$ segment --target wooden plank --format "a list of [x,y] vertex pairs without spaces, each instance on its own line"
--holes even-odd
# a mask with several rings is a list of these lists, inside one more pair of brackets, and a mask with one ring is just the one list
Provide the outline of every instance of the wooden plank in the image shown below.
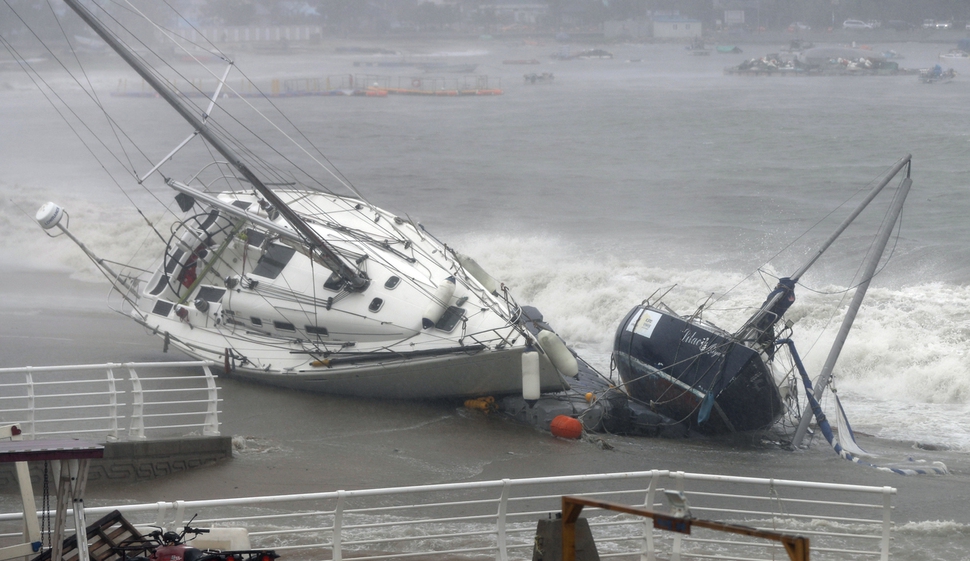
[[[88,544],[88,552],[92,561],[113,561],[122,557],[121,552],[118,548],[128,542],[143,542],[144,538],[136,528],[122,516],[120,512],[116,510],[88,526],[86,533]],[[79,558],[77,542],[77,536],[70,536],[62,543],[62,560],[67,561],[75,561]],[[35,557],[30,561],[51,561],[51,549]]]

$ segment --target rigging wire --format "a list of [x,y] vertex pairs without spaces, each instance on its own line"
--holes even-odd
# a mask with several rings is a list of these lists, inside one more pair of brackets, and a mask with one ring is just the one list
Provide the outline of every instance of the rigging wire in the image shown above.
[[[296,140],[251,103],[245,96],[241,95],[228,83],[224,84],[227,89],[238,96],[251,109],[292,144],[305,154],[325,171],[333,177],[342,185],[364,201],[362,196],[358,191],[343,175],[336,172],[336,168],[302,132],[272,101],[269,96],[259,89],[249,77],[243,74],[246,79],[267,102],[305,140],[310,144],[319,155],[327,164],[326,166]],[[245,130],[261,141],[264,145],[319,185],[325,187],[309,173],[255,133],[250,128],[227,112],[227,115]],[[124,0],[131,8],[170,40],[198,62],[196,58],[176,41],[175,37],[181,37],[162,28],[145,15],[131,4],[130,0]],[[191,25],[176,9],[166,2],[166,3],[180,19]],[[201,62],[200,65],[214,77],[221,79]],[[233,65],[241,74],[240,70]],[[193,30],[197,29],[192,25]]]
[[[432,236],[435,245],[426,249],[419,244],[411,242],[410,236],[402,231],[395,222],[396,217],[372,207],[367,203],[367,207],[375,213],[372,218],[364,218],[365,227],[351,228],[338,225],[337,221],[321,206],[322,200],[308,199],[300,201],[311,213],[315,211],[317,219],[322,219],[323,225],[340,233],[343,239],[339,240],[351,248],[358,247],[363,255],[389,269],[396,269],[395,265],[392,261],[394,257],[410,262],[416,271],[423,270],[423,274],[427,276],[428,282],[421,282],[419,278],[409,275],[402,275],[404,281],[412,287],[428,296],[432,296],[432,271],[424,264],[417,261],[416,256],[423,256],[454,273],[459,271],[454,264],[445,257],[450,249]],[[87,122],[82,119],[32,67],[27,73],[52,105],[69,125],[88,150],[102,166],[117,186],[139,212],[155,234],[167,247],[170,245],[138,206],[122,188],[118,182],[77,129],[68,119],[66,115],[48,94],[48,89],[74,117],[129,174],[137,180],[140,185],[160,203],[161,201],[139,178],[136,167],[122,139],[130,143],[150,165],[151,161],[121,126],[112,119],[99,99],[93,92],[92,83],[72,45],[72,52],[79,65],[87,87],[83,86],[80,81],[48,47],[48,51],[51,55],[72,78],[99,109],[108,121],[115,139],[119,146],[127,163],[98,136]],[[206,125],[229,144],[239,149],[240,157],[267,175],[286,183],[290,178],[297,179],[293,174],[284,172],[249,149],[227,129],[221,126],[217,119],[210,119],[206,115]],[[501,334],[494,327],[485,331],[468,333],[464,331],[468,318],[477,315],[473,312],[470,316],[466,315],[462,324],[462,336],[476,341],[487,340],[494,344],[501,341],[503,345],[517,336],[513,333]],[[480,293],[484,304],[482,311],[490,307],[497,312],[498,303],[486,295],[467,278],[460,275],[456,275],[460,283],[471,292]],[[344,206],[343,212],[352,212],[364,215],[363,206],[358,203],[336,195],[330,195],[332,203],[342,202]],[[166,80],[157,68],[148,63],[142,55],[133,54],[148,67],[148,71],[158,77],[165,85],[186,98],[183,92],[179,92],[173,82]],[[310,319],[306,306],[315,306],[314,314],[323,303],[313,296],[307,301],[292,299],[300,311]],[[267,343],[261,336],[272,337],[268,334],[261,334],[260,343],[283,350],[292,349],[292,338],[276,337],[278,344]],[[143,45],[140,39],[109,13],[105,12],[107,18],[112,20],[114,24]],[[278,295],[270,295],[265,293],[258,296],[275,308],[279,307],[281,300]],[[433,332],[424,332],[429,340],[453,341],[453,337]],[[394,346],[400,344],[413,336],[413,334],[396,341],[385,343],[382,348],[388,351]],[[221,178],[231,185],[232,180],[241,181],[235,174],[223,174]],[[203,93],[192,81],[185,79],[188,91],[194,90]],[[203,140],[204,149],[216,160],[211,144]],[[185,102],[187,107],[194,107],[204,114],[204,110],[196,103],[190,100]],[[268,146],[267,142],[248,127],[241,127]],[[352,314],[370,321],[374,321],[386,325],[391,323],[356,314]],[[426,240],[419,227],[412,222],[416,236]],[[170,201],[169,205],[162,204],[168,213],[177,216]],[[181,223],[185,224],[185,219],[177,219],[173,231],[173,236]],[[316,264],[311,260],[311,277],[315,278]],[[294,163],[294,167],[307,176],[314,179],[302,168]],[[511,311],[518,307],[510,299],[507,303]],[[217,259],[228,266],[223,255],[216,255]],[[182,79],[186,77],[173,68],[175,75]],[[238,119],[227,111],[229,118],[239,123]],[[163,259],[161,272],[165,269],[168,259]],[[399,326],[407,332],[414,332],[413,328]],[[130,45],[119,37],[119,41],[130,49]],[[340,253],[352,251],[344,246]],[[19,56],[14,57],[26,64],[24,58]],[[291,137],[283,133],[292,143],[297,144]],[[284,275],[283,283],[289,286],[289,282]],[[404,250],[398,250],[395,245],[403,245]],[[319,350],[319,344],[308,343]],[[46,86],[47,91],[39,84],[38,80]],[[203,266],[200,259],[195,267]],[[9,50],[16,51],[4,41]],[[278,131],[283,132],[277,125],[272,124]],[[350,313],[345,310],[336,310],[340,313]],[[184,342],[181,344],[192,347],[190,343]],[[285,161],[293,163],[290,159],[283,157]],[[353,187],[349,185],[350,189],[359,195]],[[104,19],[91,14],[100,21]],[[344,346],[340,344],[337,350],[341,350]],[[172,68],[163,59],[162,63]],[[328,348],[327,343],[323,342],[324,348]],[[504,318],[509,312],[502,312]],[[277,111],[280,109],[270,102]],[[268,121],[264,114],[260,113],[262,117]],[[264,285],[264,290],[272,285]],[[223,335],[224,339],[229,342],[227,336]],[[149,47],[148,52],[155,54]],[[5,0],[8,6],[10,0]],[[327,170],[333,175],[333,170]],[[313,145],[314,150],[320,151]],[[321,194],[324,198],[329,195]],[[212,103],[218,105],[217,100]],[[287,119],[287,123],[294,124]],[[192,254],[192,247],[188,251]],[[410,251],[410,256],[405,252]],[[242,274],[247,274],[243,269]],[[305,152],[305,148],[299,147]],[[322,167],[327,168],[318,162]],[[35,37],[39,39],[35,32]]]
[[[886,171],[872,179],[865,185],[861,186],[852,193],[835,207],[821,217],[813,224],[808,228],[765,260],[761,266],[745,276],[721,295],[713,301],[716,302],[720,301],[747,281],[757,272],[763,270],[763,268],[788,250],[809,233],[814,230],[839,210],[845,206],[861,192],[870,190],[872,185],[876,183],[880,177],[885,176]],[[889,170],[893,166],[887,166],[885,170]],[[803,286],[799,280],[799,286]]]
[[[54,96],[84,129],[124,168],[124,164],[117,155],[72,107],[40,74],[15,47],[0,34],[0,41],[23,68],[28,77],[75,135],[115,185],[160,239],[164,240],[153,224],[118,181],[102,160],[85,139],[61,108],[50,96]],[[96,97],[83,86],[55,53],[42,41],[35,31],[10,5],[9,0],[3,0],[9,9],[15,14],[34,37],[38,39],[52,57],[82,89],[101,111],[109,122],[113,124],[112,131],[117,125],[104,108]],[[136,144],[125,134],[125,138],[137,148]],[[158,200],[154,193],[146,189],[148,193]]]
[[92,99],[101,110],[106,119],[106,121],[119,146],[132,169],[134,165],[129,154],[118,136],[118,130],[113,121],[105,110],[95,88],[81,63],[76,51],[70,41],[60,19],[57,17],[50,0],[48,0],[47,4],[51,14],[67,44],[71,46],[71,52],[86,81],[88,87],[87,90]]

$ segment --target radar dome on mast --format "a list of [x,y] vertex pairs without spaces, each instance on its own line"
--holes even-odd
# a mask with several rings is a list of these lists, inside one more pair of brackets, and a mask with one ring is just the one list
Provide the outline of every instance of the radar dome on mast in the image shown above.
[[41,206],[36,215],[35,218],[42,228],[46,230],[53,228],[59,224],[65,213],[62,207],[52,202],[48,202]]

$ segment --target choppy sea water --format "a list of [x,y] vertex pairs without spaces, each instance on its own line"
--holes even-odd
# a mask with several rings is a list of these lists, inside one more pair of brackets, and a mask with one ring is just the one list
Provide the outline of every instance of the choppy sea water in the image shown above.
[[[779,276],[792,273],[830,232],[871,182],[902,155],[912,152],[914,185],[884,265],[880,268],[837,367],[835,383],[854,427],[897,456],[915,442],[938,449],[956,474],[919,484],[941,499],[963,485],[970,446],[970,365],[966,353],[970,240],[967,153],[967,77],[942,85],[921,85],[914,76],[880,77],[778,78],[725,76],[722,68],[768,51],[752,45],[741,55],[691,57],[678,45],[615,45],[613,60],[552,61],[556,44],[477,43],[408,45],[423,54],[475,61],[494,87],[501,80],[503,96],[474,98],[295,98],[276,101],[353,184],[375,204],[417,219],[440,238],[475,258],[513,290],[520,302],[538,307],[558,332],[598,369],[608,373],[613,332],[624,312],[641,300],[673,286],[664,301],[679,311],[690,312],[713,297],[705,317],[729,329],[738,326]],[[124,262],[152,243],[122,189],[155,219],[162,209],[129,181],[117,188],[24,75],[5,67],[0,76],[1,225],[0,264],[26,274],[69,271],[80,282],[98,282],[78,251],[64,240],[48,240],[28,217],[50,198],[69,208],[72,228],[96,251]],[[339,404],[330,398],[300,396],[298,400],[324,427],[312,432],[282,411],[252,419],[228,412],[227,431],[260,436],[289,473],[340,448],[335,477],[370,486],[398,477],[414,483],[496,475],[518,447],[547,437],[506,425],[455,416],[454,410],[392,404]],[[836,332],[864,256],[886,204],[866,214],[804,279],[790,317],[796,320],[794,337],[811,373],[819,371]],[[809,479],[846,478],[865,483],[869,473],[857,466],[813,469],[778,456],[768,468],[755,459],[765,451],[711,459],[721,444],[655,444],[618,439],[624,462],[605,461],[602,450],[546,449],[534,463],[517,457],[516,471],[613,469],[617,464],[659,468],[666,461],[749,475],[773,476],[771,469]],[[109,111],[135,133],[139,119],[150,124],[137,135],[151,157],[159,158],[189,132],[159,99],[109,97],[119,80],[132,79],[124,70],[102,65],[90,75]],[[235,60],[255,81],[361,73],[354,56],[322,52],[285,58],[238,53]],[[903,518],[900,559],[918,559],[928,535],[947,543],[948,551],[967,551],[967,519],[923,507]],[[351,476],[354,450],[347,439],[357,433],[368,456],[381,457],[380,420],[414,431],[412,462],[404,469],[392,458]],[[512,448],[470,451],[458,461],[427,439],[445,425]],[[875,46],[905,54],[901,66],[924,67],[935,64],[940,45],[910,44]],[[250,406],[266,398],[265,390],[229,383],[228,398]],[[82,100],[79,87],[48,66],[45,75],[67,96]],[[140,332],[126,333],[141,355],[160,345]],[[553,83],[526,85],[522,73],[552,71]],[[358,431],[346,420],[354,409],[365,410],[369,421]],[[17,345],[42,345],[42,322],[23,321],[37,329],[37,338],[17,338]],[[17,366],[12,340],[7,336],[4,366]],[[502,65],[503,59],[541,59],[539,66]],[[314,409],[320,403],[340,413],[333,419]],[[172,195],[156,184],[151,190],[168,204]],[[240,473],[242,486],[256,486],[255,477]],[[274,392],[273,405],[297,399]],[[319,445],[328,433],[342,444]],[[904,488],[907,479],[877,480]],[[241,464],[259,470],[259,462],[245,457]],[[829,460],[817,450],[808,461]]]

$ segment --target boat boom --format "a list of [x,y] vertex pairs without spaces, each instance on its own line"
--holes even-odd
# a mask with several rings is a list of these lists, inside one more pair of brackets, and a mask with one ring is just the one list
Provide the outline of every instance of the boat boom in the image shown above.
[[208,128],[207,124],[194,114],[164,83],[115,36],[101,24],[94,15],[81,5],[79,0],[63,0],[88,25],[130,66],[197,131],[263,196],[304,239],[302,243],[308,244],[314,252],[318,253],[325,266],[345,280],[353,291],[364,291],[370,282],[365,276],[346,263],[324,239],[305,222],[252,172],[233,150]]

